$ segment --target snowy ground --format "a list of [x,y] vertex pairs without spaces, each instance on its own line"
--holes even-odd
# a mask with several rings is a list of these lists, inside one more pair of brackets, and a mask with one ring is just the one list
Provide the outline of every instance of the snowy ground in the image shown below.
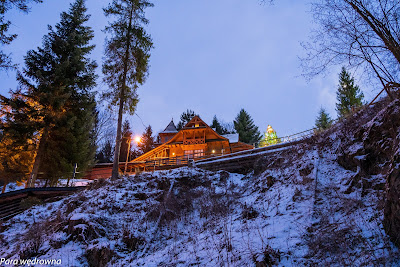
[[[69,183],[69,186],[85,186],[93,182],[93,180],[83,179],[71,179]],[[7,186],[5,192],[9,192],[18,190],[25,189],[25,184],[18,184],[15,182],[14,182],[7,184]],[[57,187],[61,187],[66,186],[67,182],[67,179],[60,179],[58,184]],[[39,180],[36,187],[44,186],[44,182],[40,181]]]
[[[376,191],[362,197],[359,193],[344,194],[346,180],[353,174],[343,169],[335,163],[334,156],[326,152],[308,151],[297,161],[289,162],[294,168],[276,169],[272,168],[258,176],[233,174],[222,172],[214,173],[197,169],[182,168],[171,171],[163,171],[126,178],[113,184],[107,182],[57,202],[35,207],[9,221],[2,227],[0,257],[15,259],[34,257],[42,259],[61,259],[63,266],[102,266],[101,258],[111,266],[186,266],[190,265],[213,266],[254,266],[257,262],[272,263],[283,266],[325,264],[329,265],[396,264],[400,264],[393,255],[398,255],[398,250],[391,245],[382,228],[382,211],[379,207],[380,193]],[[298,170],[306,168],[310,173],[301,177]]]
[[[400,252],[389,240],[382,226],[387,166],[372,166],[375,173],[361,172],[360,167],[344,169],[343,154],[356,162],[362,162],[366,156],[365,145],[373,144],[376,140],[355,133],[371,133],[373,138],[378,138],[385,133],[384,125],[378,123],[384,116],[373,111],[360,115],[355,130],[349,126],[336,125],[319,138],[277,152],[272,155],[265,154],[254,166],[253,172],[245,175],[186,168],[142,174],[124,178],[114,182],[101,180],[91,184],[88,189],[56,202],[34,207],[0,225],[0,259],[26,259],[31,258],[61,260],[63,266],[305,266],[400,266]],[[376,150],[377,161],[383,159]],[[355,140],[352,135],[363,137]],[[364,124],[363,119],[372,121]]]

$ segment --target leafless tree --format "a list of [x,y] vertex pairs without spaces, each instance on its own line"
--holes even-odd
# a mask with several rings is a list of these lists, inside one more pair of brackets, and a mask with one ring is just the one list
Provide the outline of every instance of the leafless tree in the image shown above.
[[116,122],[115,117],[112,111],[106,107],[100,107],[97,111],[96,121],[95,126],[94,133],[94,137],[96,140],[96,146],[99,147],[103,146],[106,142],[110,140],[115,139],[115,134]]
[[[305,76],[310,77],[323,73],[330,65],[346,64],[350,68],[360,69],[370,77],[375,77],[387,89],[387,84],[398,85],[399,81],[400,61],[400,28],[399,24],[400,8],[400,1],[394,0],[315,0],[312,4],[312,13],[317,27],[312,31],[311,40],[303,44],[308,54],[301,60]],[[391,91],[387,90],[389,95]]]

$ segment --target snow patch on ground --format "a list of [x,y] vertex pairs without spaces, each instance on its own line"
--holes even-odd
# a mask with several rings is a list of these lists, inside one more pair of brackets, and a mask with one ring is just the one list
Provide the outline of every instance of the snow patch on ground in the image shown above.
[[[36,206],[6,222],[0,235],[0,254],[9,259],[25,255],[43,258],[60,258],[65,266],[88,266],[94,264],[92,259],[98,255],[107,255],[108,266],[186,266],[190,265],[213,266],[227,265],[240,266],[252,266],[258,262],[270,262],[283,266],[349,263],[363,264],[368,263],[371,257],[388,260],[394,264],[400,264],[399,260],[394,260],[391,255],[398,252],[388,241],[381,224],[382,210],[377,207],[380,195],[375,192],[362,196],[356,192],[345,195],[346,181],[353,174],[338,165],[331,154],[312,150],[307,152],[299,159],[292,159],[292,168],[283,168],[268,169],[259,176],[207,171],[187,168],[143,174],[121,180],[114,183],[108,182],[68,197],[63,200],[41,206]],[[328,255],[321,252],[323,246],[331,245],[336,249],[335,240],[325,240],[319,236],[323,231],[323,227],[332,228],[332,235],[325,238],[342,238],[343,233],[349,239],[355,238],[357,244],[337,254],[332,253]],[[311,162],[313,168],[307,176],[301,176],[296,166],[309,167]],[[174,179],[174,187],[169,198],[165,198]],[[38,245],[37,251],[29,251],[36,241]],[[268,185],[266,177],[273,177],[274,183]],[[33,232],[32,225],[38,225],[37,233]]]

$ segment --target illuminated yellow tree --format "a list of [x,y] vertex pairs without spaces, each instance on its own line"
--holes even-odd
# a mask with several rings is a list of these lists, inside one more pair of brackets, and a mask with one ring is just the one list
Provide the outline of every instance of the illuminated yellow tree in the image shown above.
[[260,147],[264,147],[269,145],[278,144],[276,143],[281,143],[281,139],[279,138],[278,137],[275,130],[273,129],[271,125],[268,125],[267,130],[265,133],[265,136],[260,143]]
[[0,102],[1,106],[0,111],[0,181],[2,184],[2,192],[3,194],[9,182],[22,182],[26,181],[32,169],[33,163],[36,153],[39,135],[40,133],[36,132],[31,135],[30,132],[20,131],[15,130],[20,128],[21,118],[26,126],[32,125],[34,119],[26,111],[38,105],[19,94],[13,94],[11,99],[13,100],[12,103],[22,102],[24,107],[20,109],[21,113],[15,113],[12,105],[7,104],[7,98],[0,97]]

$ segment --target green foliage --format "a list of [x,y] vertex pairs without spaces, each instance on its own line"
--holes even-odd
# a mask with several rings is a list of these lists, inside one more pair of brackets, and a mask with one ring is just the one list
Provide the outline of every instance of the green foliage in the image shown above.
[[137,87],[145,82],[148,72],[150,55],[150,51],[153,46],[151,38],[145,31],[142,25],[148,24],[148,20],[145,18],[144,13],[145,8],[154,6],[146,0],[115,0],[104,10],[105,16],[114,19],[105,29],[111,36],[106,42],[105,60],[103,67],[104,80],[109,86],[110,90],[103,94],[103,98],[109,100],[111,105],[118,105],[122,100],[123,106],[123,111],[133,115],[138,102]]
[[35,166],[40,166],[40,171],[45,173],[46,177],[52,180],[64,175],[72,175],[73,163],[78,163],[81,173],[93,162],[95,149],[93,134],[95,111],[95,98],[91,90],[95,85],[95,73],[96,63],[87,58],[95,46],[88,44],[93,37],[93,30],[84,24],[89,20],[83,0],[77,0],[71,6],[68,12],[62,12],[60,23],[56,24],[55,29],[49,26],[49,33],[43,39],[43,45],[35,50],[29,50],[25,59],[25,67],[23,73],[17,74],[21,89],[13,93],[12,98],[8,99],[3,97],[3,102],[11,106],[11,111],[8,116],[8,131],[23,134],[28,137],[41,132],[38,150],[36,156],[33,172],[38,172]]
[[[129,142],[132,142],[132,131],[128,120],[125,120],[123,125],[122,134],[122,139],[120,151],[120,157],[119,161],[122,162],[126,162],[128,153]],[[129,154],[131,154],[131,151],[129,151]]]
[[[0,3],[0,46],[9,45],[17,36],[16,34],[8,34],[9,26],[11,25],[11,21],[7,20],[5,17],[6,13],[12,9],[17,9],[25,13],[29,12],[28,3],[31,2],[41,3],[43,0],[2,0]],[[10,56],[5,54],[4,52],[0,50],[0,69],[6,69],[14,67],[11,61]]]
[[193,110],[188,109],[180,115],[180,120],[177,125],[177,129],[178,131],[182,129],[193,117],[198,116]]
[[139,142],[138,147],[141,153],[143,154],[148,152],[155,148],[155,144],[154,146],[155,141],[154,141],[155,139],[153,135],[152,127],[149,125],[150,126],[146,127],[145,132],[142,134],[140,144]]
[[15,181],[21,181],[25,179],[30,172],[33,161],[35,155],[35,151],[36,147],[35,140],[27,140],[17,139],[21,138],[7,131],[3,131],[4,127],[3,123],[1,123],[0,140],[0,181],[4,184]]
[[228,130],[222,125],[221,124],[218,120],[216,116],[217,115],[214,115],[212,123],[210,127],[215,129],[216,132],[221,135],[228,134]]
[[106,141],[102,147],[101,148],[100,152],[97,154],[96,155],[96,159],[98,163],[111,163],[112,161],[113,155],[113,151],[114,149],[112,145],[113,142],[110,140],[106,140]]
[[244,109],[241,109],[234,121],[234,126],[237,133],[239,133],[239,140],[242,142],[250,144],[257,143],[259,142],[262,137],[262,136],[257,126],[256,127],[253,120],[250,116]]
[[339,75],[339,84],[337,92],[337,100],[336,109],[340,118],[350,113],[354,109],[363,106],[363,99],[364,95],[363,94],[358,86],[354,84],[354,78],[348,73],[344,67]]
[[316,128],[322,130],[326,129],[330,127],[332,123],[332,120],[329,115],[324,108],[321,108],[319,112],[318,116],[315,123]]

